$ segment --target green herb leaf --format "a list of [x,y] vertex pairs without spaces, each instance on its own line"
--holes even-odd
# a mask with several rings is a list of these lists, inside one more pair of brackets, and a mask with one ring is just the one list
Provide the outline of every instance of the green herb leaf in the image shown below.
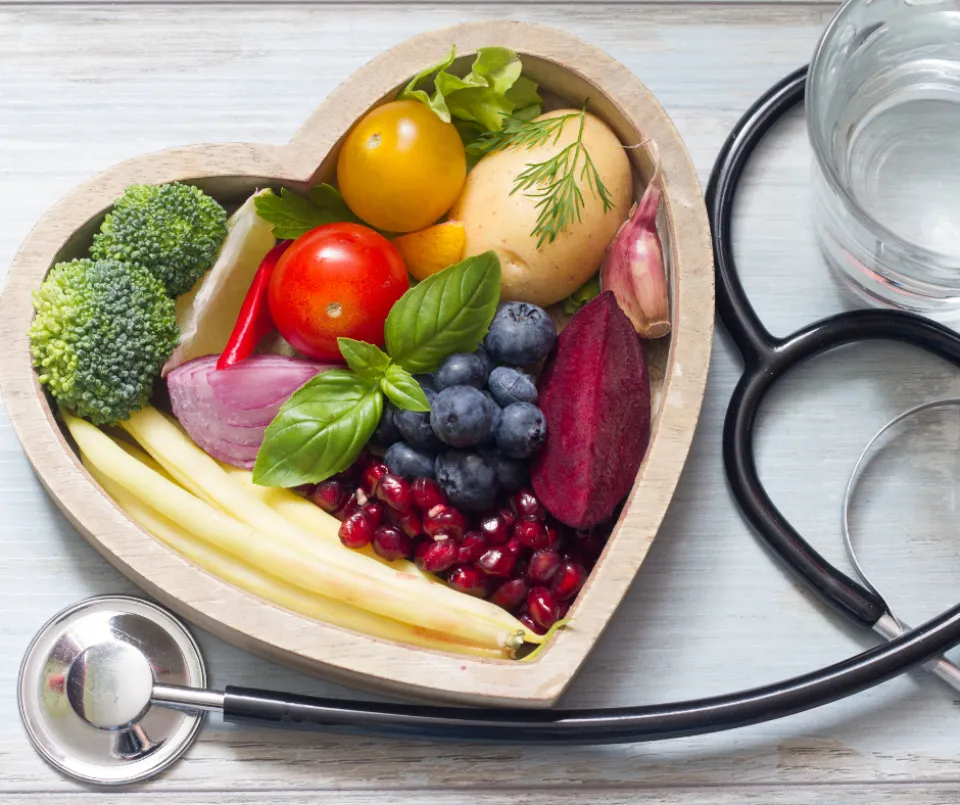
[[563,300],[563,310],[565,314],[572,315],[576,313],[579,309],[601,292],[599,274],[597,274],[578,289]]
[[344,370],[331,370],[315,376],[291,396],[268,427],[253,470],[253,481],[259,485],[275,487],[292,487],[305,483],[317,483],[352,465],[376,428],[382,414],[383,396],[377,383],[365,380],[352,372]]
[[361,377],[374,382],[379,380],[390,365],[390,357],[373,344],[348,338],[340,337],[337,341],[342,355],[349,367]]
[[349,210],[338,191],[328,184],[322,184],[311,188],[309,199],[299,195],[286,188],[282,188],[279,197],[270,191],[257,196],[254,201],[257,213],[261,219],[273,225],[273,234],[280,239],[294,239],[319,226],[329,223],[346,221],[360,223],[359,219]]
[[[533,117],[539,113],[542,100],[538,94],[536,82],[521,76],[522,64],[515,51],[502,47],[478,48],[470,73],[460,78],[446,71],[456,58],[454,47],[445,59],[424,69],[413,78],[399,95],[399,99],[418,100],[428,105],[445,123],[455,119],[476,123],[482,130],[497,131],[502,127],[504,117],[516,114],[522,110],[525,116]],[[416,87],[432,77],[433,94]]]
[[421,387],[411,374],[395,364],[391,364],[379,381],[381,389],[394,405],[403,410],[419,412],[425,412],[430,410],[429,402]]
[[458,352],[470,352],[475,350],[484,336],[495,313],[500,291],[500,262],[495,252],[489,251],[463,261],[431,276],[406,292],[390,311],[385,326],[385,339],[387,351],[394,362],[412,374],[434,371],[448,354]]

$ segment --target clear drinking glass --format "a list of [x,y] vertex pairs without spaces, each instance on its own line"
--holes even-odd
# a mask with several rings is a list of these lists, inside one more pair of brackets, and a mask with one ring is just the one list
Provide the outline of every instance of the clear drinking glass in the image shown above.
[[814,214],[820,245],[829,262],[867,301],[945,317],[960,315],[960,0],[847,0],[827,27],[811,62],[806,92],[806,113],[809,136],[815,153]]

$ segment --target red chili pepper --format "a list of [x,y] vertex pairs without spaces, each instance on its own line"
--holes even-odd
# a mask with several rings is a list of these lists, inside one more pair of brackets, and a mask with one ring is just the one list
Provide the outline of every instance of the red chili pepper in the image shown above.
[[219,357],[216,369],[225,369],[241,361],[251,355],[262,338],[275,329],[268,305],[268,292],[271,276],[280,257],[292,243],[292,240],[281,240],[266,255],[259,266],[241,307],[237,321],[225,348]]

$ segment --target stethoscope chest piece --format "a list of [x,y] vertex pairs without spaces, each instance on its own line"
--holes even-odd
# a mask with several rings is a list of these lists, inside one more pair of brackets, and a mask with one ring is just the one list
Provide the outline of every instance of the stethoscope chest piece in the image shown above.
[[18,686],[20,712],[25,728],[37,751],[54,767],[73,778],[100,785],[125,784],[151,777],[180,757],[196,737],[204,713],[150,706],[155,685],[204,687],[207,675],[197,643],[181,624],[162,609],[141,599],[124,596],[105,596],[87,600],[58,614],[42,628],[27,650],[21,665]]

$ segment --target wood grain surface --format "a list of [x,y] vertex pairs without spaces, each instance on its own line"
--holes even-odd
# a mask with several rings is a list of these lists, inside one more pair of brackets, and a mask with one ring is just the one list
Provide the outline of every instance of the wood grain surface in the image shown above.
[[[41,213],[72,187],[122,158],[157,149],[203,141],[286,142],[320,99],[371,56],[419,31],[463,20],[511,17],[569,29],[627,64],[661,100],[685,140],[704,183],[719,145],[737,118],[770,83],[807,60],[833,6],[805,5],[511,5],[56,6],[0,8],[0,266],[5,267]],[[134,801],[157,803],[478,803],[599,803],[915,803],[925,805],[960,802],[960,740],[954,696],[919,672],[823,709],[736,732],[650,745],[555,749],[370,742],[360,738],[257,731],[210,722],[185,760],[162,777],[134,790]],[[720,464],[720,426],[740,366],[722,332],[716,339],[703,417],[676,497],[646,563],[607,632],[562,701],[568,707],[650,703],[730,691],[808,671],[874,644],[873,637],[848,627],[814,601],[775,564],[745,527],[728,496]],[[838,352],[797,371],[766,405],[759,434],[759,466],[775,501],[819,550],[844,566],[837,510],[844,481],[864,442],[887,418],[917,401],[960,392],[958,372],[904,348],[875,344]],[[31,751],[17,718],[14,688],[18,659],[36,628],[53,612],[90,593],[135,592],[60,516],[33,475],[7,422],[0,424],[0,680],[0,803],[106,801],[110,796],[81,788],[52,773]],[[854,523],[868,569],[907,621],[919,623],[957,600],[960,558],[956,535],[960,417],[943,413],[912,446],[868,475]],[[801,117],[797,112],[771,135],[747,173],[737,216],[741,271],[759,314],[780,334],[848,306],[816,250],[808,214],[810,159]],[[214,684],[266,685],[322,695],[353,696],[355,691],[300,675],[245,654],[200,631]]]

